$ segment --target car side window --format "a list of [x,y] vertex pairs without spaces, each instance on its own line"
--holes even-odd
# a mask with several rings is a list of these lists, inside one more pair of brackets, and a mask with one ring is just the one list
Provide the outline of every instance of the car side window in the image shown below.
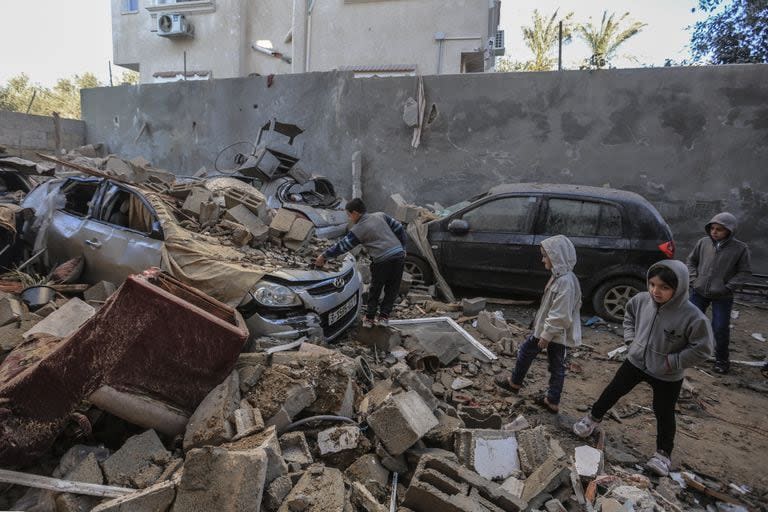
[[622,220],[620,211],[615,206],[601,203],[568,199],[551,198],[548,203],[548,209],[543,233],[550,235],[562,234],[568,236],[593,236],[616,237],[622,236]]
[[146,206],[138,195],[132,192],[114,186],[107,194],[105,205],[100,216],[100,220],[116,226],[126,228],[146,234],[151,234],[153,224],[156,220],[154,215]]
[[516,233],[527,233],[529,226],[529,218],[536,204],[536,197],[511,197],[501,198],[487,202],[463,214],[462,219],[468,222],[471,231],[496,231]]
[[92,182],[83,182],[73,181],[63,186],[62,191],[65,197],[65,204],[63,210],[68,213],[80,217],[85,217],[89,214],[90,208],[99,184]]

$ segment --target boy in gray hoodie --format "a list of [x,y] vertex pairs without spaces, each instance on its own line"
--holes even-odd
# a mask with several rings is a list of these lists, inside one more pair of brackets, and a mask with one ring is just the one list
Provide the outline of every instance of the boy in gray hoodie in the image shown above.
[[664,260],[653,265],[648,272],[648,292],[639,293],[630,299],[626,305],[624,323],[624,340],[629,346],[627,358],[591,409],[591,413],[574,424],[573,430],[577,436],[585,438],[592,434],[604,416],[620,398],[627,394],[639,383],[646,382],[651,386],[653,393],[653,409],[657,422],[657,452],[645,465],[658,476],[668,475],[676,428],[674,410],[682,386],[684,369],[706,360],[712,351],[713,337],[710,325],[703,313],[687,300],[688,270],[682,262],[674,260]]
[[714,216],[705,226],[706,237],[701,238],[688,256],[687,263],[691,282],[690,301],[705,313],[710,304],[712,305],[712,326],[715,338],[715,359],[714,372],[726,374],[729,370],[729,348],[731,312],[734,298],[732,293],[751,277],[749,249],[746,244],[735,238],[737,223],[736,217],[727,211]]
[[572,242],[564,235],[557,235],[541,241],[542,261],[546,269],[551,271],[552,275],[544,290],[544,294],[533,324],[533,331],[520,346],[514,372],[510,375],[500,375],[495,378],[495,383],[500,387],[516,393],[520,390],[524,379],[533,361],[539,352],[546,349],[549,363],[550,379],[547,393],[539,402],[550,411],[557,414],[565,376],[566,347],[575,347],[581,344],[580,314],[581,300],[581,288],[573,269],[576,263],[576,253]]

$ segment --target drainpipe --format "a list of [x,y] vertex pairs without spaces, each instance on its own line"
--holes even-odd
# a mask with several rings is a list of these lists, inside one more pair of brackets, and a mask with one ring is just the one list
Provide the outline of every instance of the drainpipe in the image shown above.
[[310,57],[311,59],[311,45],[312,23],[312,14],[313,8],[315,4],[315,0],[307,0],[307,27],[305,36],[306,40],[305,72],[309,72],[311,68]]
[[291,73],[301,73],[306,71],[307,65],[307,55],[306,51],[307,47],[307,28],[308,8],[307,0],[293,0],[292,38],[292,47],[293,49]]

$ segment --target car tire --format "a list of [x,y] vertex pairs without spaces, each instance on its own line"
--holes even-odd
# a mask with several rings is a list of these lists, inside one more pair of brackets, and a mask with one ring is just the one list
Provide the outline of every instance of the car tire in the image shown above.
[[593,307],[597,315],[606,320],[619,323],[623,322],[626,303],[632,296],[645,289],[644,282],[639,279],[628,277],[620,277],[607,280],[598,287],[593,295],[592,300]]
[[418,257],[408,255],[405,259],[404,271],[411,274],[413,284],[422,285],[429,285],[434,282],[434,278],[432,270],[428,262]]

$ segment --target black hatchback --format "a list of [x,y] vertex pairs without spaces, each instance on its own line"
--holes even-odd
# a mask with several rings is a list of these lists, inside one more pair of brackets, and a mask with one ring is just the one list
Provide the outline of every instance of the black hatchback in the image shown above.
[[[550,273],[542,266],[539,245],[544,238],[559,234],[568,236],[576,248],[578,259],[575,272],[580,281],[585,301],[590,300],[595,312],[606,320],[622,322],[626,300],[645,288],[645,275],[650,265],[661,259],[673,258],[675,248],[670,228],[656,209],[640,195],[622,190],[573,185],[520,183],[499,185],[485,193],[446,209],[443,217],[428,223],[428,240],[441,274],[451,286],[517,295],[541,295]],[[429,283],[433,281],[432,269],[413,241],[408,240],[406,270],[418,281]]]

